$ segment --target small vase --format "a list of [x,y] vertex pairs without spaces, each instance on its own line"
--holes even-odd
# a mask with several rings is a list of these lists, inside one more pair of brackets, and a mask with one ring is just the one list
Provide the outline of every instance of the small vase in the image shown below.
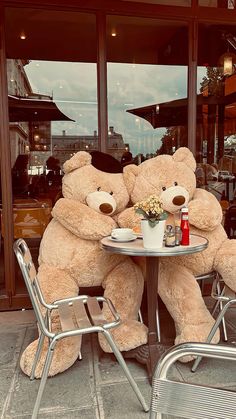
[[161,220],[153,227],[150,226],[148,220],[144,219],[142,220],[141,221],[141,228],[143,236],[143,245],[145,248],[150,249],[160,248],[163,246],[163,242],[165,229],[166,220]]

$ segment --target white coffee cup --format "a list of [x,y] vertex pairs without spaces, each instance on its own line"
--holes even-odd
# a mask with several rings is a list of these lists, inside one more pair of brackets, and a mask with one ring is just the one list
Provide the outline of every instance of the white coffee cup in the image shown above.
[[113,229],[111,234],[112,238],[114,238],[118,240],[128,240],[133,238],[134,234],[133,235],[133,230],[129,228],[115,228],[117,229]]

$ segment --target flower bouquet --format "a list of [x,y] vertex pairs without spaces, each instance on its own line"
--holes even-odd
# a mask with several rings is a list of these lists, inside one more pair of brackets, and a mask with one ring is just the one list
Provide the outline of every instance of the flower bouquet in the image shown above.
[[138,202],[134,205],[135,212],[140,214],[143,215],[144,219],[148,220],[149,225],[153,228],[154,227],[162,220],[166,220],[168,216],[167,212],[163,210],[162,203],[159,197],[155,195],[151,195],[150,197],[145,200]]
[[140,214],[144,217],[141,221],[141,226],[143,237],[143,244],[145,248],[158,248],[162,247],[163,243],[164,234],[165,226],[165,222],[169,214],[163,209],[161,201],[158,196],[152,195],[145,200],[138,202],[134,205],[134,209],[136,213]]

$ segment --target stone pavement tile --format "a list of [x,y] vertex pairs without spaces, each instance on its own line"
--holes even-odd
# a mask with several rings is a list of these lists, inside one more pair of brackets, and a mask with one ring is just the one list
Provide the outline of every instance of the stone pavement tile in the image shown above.
[[0,370],[3,368],[12,368],[16,365],[25,335],[25,328],[18,326],[18,331],[16,326],[12,327],[8,327],[8,330],[4,327],[3,331],[1,327],[0,337],[1,335],[0,342]]
[[0,373],[1,377],[0,384],[0,417],[2,417],[4,406],[7,396],[9,393],[11,389],[11,384],[13,380],[14,370],[15,369],[2,369]]
[[71,419],[75,419],[73,418],[80,419],[95,419],[98,417],[96,413],[96,409],[88,408],[89,409],[71,410],[67,410],[60,412],[54,412],[48,413],[50,412],[44,412],[38,416],[39,418],[44,419]]
[[[82,361],[78,361],[69,369],[61,374],[48,379],[46,385],[41,405],[42,409],[49,409],[55,412],[68,409],[75,410],[79,408],[88,409],[93,409],[97,404],[96,395],[93,378],[93,369],[91,361],[86,360],[86,354]],[[16,378],[14,391],[6,413],[7,413],[7,417],[12,418],[17,415],[29,415],[31,414],[38,390],[39,380],[30,381],[29,378],[19,371]]]
[[35,316],[33,310],[17,310],[19,311],[0,312],[0,326],[7,324],[8,326],[21,324],[22,325],[28,324],[32,324],[36,322]]
[[[123,371],[116,360],[112,355],[108,354],[104,354],[99,360],[97,365],[98,369],[98,375],[97,377],[98,383],[103,384],[126,381],[126,377]],[[128,359],[126,362],[129,369],[135,380],[147,380],[148,382],[148,377],[145,365],[140,364],[135,360]],[[174,365],[170,372],[171,378],[177,380],[182,381],[182,377],[178,369]]]
[[[99,346],[96,336],[94,335],[93,339],[94,357],[94,361],[96,366],[95,370],[96,372],[96,379],[98,384],[103,384],[126,381],[126,377],[122,369],[113,354],[104,353]],[[148,377],[146,367],[134,359],[125,359],[127,365],[131,373],[135,380],[148,380]],[[179,379],[181,382],[182,377],[174,365],[171,370],[172,378]]]
[[217,387],[232,387],[236,385],[235,362],[231,361],[227,361],[216,359],[203,358],[196,372],[192,374],[191,369],[192,363],[182,364],[179,362],[176,363],[176,366],[182,376],[184,381],[188,383],[193,383],[205,385],[209,385]]
[[[42,409],[38,416],[38,419],[75,419],[73,418],[80,419],[97,419],[98,417],[96,413],[96,409],[90,408],[85,408],[87,409],[80,408],[82,409],[71,410],[73,409],[66,409],[59,411],[53,410],[47,409],[49,410],[43,409]],[[20,419],[31,419],[31,414],[21,415],[16,414],[18,415],[14,418]],[[3,419],[13,419],[13,417],[8,416]]]
[[[131,418],[140,419],[148,419],[148,413],[144,412],[141,405],[131,387],[128,383],[115,383],[112,385],[103,385],[100,390],[103,403],[103,415],[101,415],[101,419],[122,419]],[[150,404],[151,388],[147,382],[143,381],[137,383],[148,405]]]

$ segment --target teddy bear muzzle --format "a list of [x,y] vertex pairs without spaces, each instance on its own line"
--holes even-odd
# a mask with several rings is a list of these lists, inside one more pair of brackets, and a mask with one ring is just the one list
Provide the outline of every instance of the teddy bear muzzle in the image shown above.
[[92,208],[96,211],[106,215],[109,215],[113,214],[117,207],[116,202],[113,196],[109,193],[105,191],[99,190],[88,194],[86,198],[86,202],[89,207]]
[[177,195],[179,196],[175,196],[172,201],[173,204],[178,206],[182,206],[185,202],[185,197],[182,195]]
[[111,205],[108,203],[102,203],[99,207],[100,211],[105,214],[111,214],[113,212],[113,208],[112,205]]

